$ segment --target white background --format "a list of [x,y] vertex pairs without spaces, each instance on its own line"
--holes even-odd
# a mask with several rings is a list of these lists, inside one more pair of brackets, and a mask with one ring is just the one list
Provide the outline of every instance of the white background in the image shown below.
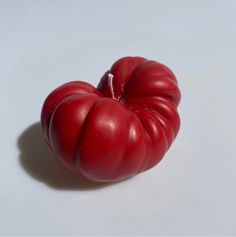
[[[0,234],[41,235],[116,235],[236,235],[236,76],[236,1],[153,1],[149,0],[83,1],[54,1],[50,0],[26,1],[0,1],[0,177]],[[176,73],[182,92],[182,101],[179,109],[182,120],[181,130],[176,140],[162,162],[151,170],[126,181],[108,185],[99,185],[82,180],[71,174],[58,165],[42,139],[38,122],[43,101],[49,92],[63,83],[74,79],[85,80],[96,86],[101,76],[115,60],[126,55],[138,55],[159,61],[169,66]]]

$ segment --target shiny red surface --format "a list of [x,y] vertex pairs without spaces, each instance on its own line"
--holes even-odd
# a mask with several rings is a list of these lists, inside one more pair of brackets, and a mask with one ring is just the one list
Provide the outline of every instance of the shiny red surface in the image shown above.
[[162,64],[139,57],[124,57],[115,62],[111,68],[102,77],[97,88],[85,82],[77,81],[67,83],[52,91],[46,99],[41,112],[41,124],[45,139],[61,163],[72,171],[83,175],[89,179],[101,182],[117,181],[130,177],[153,167],[161,160],[178,133],[180,121],[177,109],[180,99],[180,93],[175,76],[172,71]]

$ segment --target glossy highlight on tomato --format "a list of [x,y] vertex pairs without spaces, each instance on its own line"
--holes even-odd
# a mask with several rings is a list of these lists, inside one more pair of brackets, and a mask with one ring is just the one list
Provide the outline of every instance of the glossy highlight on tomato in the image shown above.
[[128,178],[153,167],[159,163],[177,135],[180,125],[180,119],[177,111],[177,107],[180,101],[180,92],[176,78],[172,71],[163,64],[140,57],[124,57],[115,62],[110,69],[102,77],[97,88],[88,83],[81,81],[72,81],[57,88],[49,94],[43,105],[41,113],[41,126],[46,141],[60,162],[69,169],[91,180],[99,182],[111,182]]

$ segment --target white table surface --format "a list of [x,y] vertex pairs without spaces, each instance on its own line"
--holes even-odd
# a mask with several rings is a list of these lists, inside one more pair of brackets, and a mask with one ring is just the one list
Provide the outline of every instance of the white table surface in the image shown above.
[[[0,234],[5,235],[199,235],[236,235],[236,70],[236,1],[154,1],[149,0],[83,1],[43,1],[4,1],[0,0],[0,107],[1,115],[0,132]],[[181,130],[176,140],[162,162],[151,170],[126,181],[111,185],[98,185],[84,181],[69,173],[58,164],[42,140],[39,125],[39,117],[42,104],[48,93],[61,84],[75,79],[84,80],[96,85],[104,71],[117,59],[126,55],[138,55],[157,60],[169,66],[176,73],[182,92],[182,101],[179,109],[182,120]]]

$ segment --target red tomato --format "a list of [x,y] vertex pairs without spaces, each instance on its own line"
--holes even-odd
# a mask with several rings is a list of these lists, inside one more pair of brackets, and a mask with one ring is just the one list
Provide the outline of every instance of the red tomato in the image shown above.
[[43,106],[41,116],[41,125],[46,141],[61,163],[72,171],[83,175],[89,179],[100,182],[105,182],[121,180],[127,178],[154,167],[163,157],[178,133],[180,121],[177,109],[180,99],[180,93],[175,76],[172,71],[163,64],[140,57],[125,57],[120,59],[104,74],[96,88],[86,82],[78,81],[69,82],[54,90],[46,99]]

